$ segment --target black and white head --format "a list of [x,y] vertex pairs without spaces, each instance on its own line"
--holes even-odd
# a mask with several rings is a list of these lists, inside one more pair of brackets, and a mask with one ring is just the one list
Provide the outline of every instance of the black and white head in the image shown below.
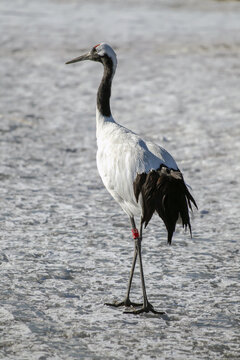
[[65,63],[68,64],[86,60],[91,60],[96,62],[100,62],[104,65],[112,64],[113,71],[115,71],[117,64],[117,59],[116,54],[112,48],[111,46],[106,43],[103,42],[95,46],[87,53],[71,60]]

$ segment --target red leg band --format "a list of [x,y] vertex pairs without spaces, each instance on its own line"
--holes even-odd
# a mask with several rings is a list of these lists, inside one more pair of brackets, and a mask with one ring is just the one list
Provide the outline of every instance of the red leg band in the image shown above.
[[133,239],[135,239],[139,238],[139,234],[138,229],[134,228],[136,229],[132,229],[132,231]]

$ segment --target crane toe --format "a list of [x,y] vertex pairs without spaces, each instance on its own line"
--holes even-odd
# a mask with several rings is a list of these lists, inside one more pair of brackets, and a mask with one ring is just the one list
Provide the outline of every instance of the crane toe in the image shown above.
[[167,314],[163,311],[159,311],[155,310],[152,304],[148,302],[147,303],[145,306],[143,304],[142,308],[138,309],[128,310],[124,311],[124,313],[136,315],[143,313],[146,313],[151,312],[155,314],[162,315]]
[[128,307],[138,307],[143,306],[143,303],[137,303],[133,302],[128,298],[127,298],[122,301],[118,302],[119,301],[116,301],[112,303],[105,303],[105,305],[115,307],[119,307],[123,306]]

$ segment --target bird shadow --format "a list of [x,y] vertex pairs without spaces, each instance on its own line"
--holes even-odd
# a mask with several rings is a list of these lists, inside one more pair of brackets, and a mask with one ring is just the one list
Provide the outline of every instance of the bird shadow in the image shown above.
[[149,312],[147,313],[136,314],[132,313],[133,314],[129,313],[125,313],[127,312],[123,313],[128,315],[128,314],[132,315],[136,317],[137,316],[148,318],[150,319],[151,318],[156,318],[161,319],[167,322],[170,321],[171,321],[171,319],[166,313],[164,314],[157,314]]

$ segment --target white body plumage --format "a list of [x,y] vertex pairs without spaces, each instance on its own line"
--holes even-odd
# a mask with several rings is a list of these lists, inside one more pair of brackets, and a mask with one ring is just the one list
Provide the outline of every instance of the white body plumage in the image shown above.
[[145,141],[139,136],[130,130],[122,126],[115,122],[112,116],[108,117],[104,117],[97,108],[96,112],[97,132],[97,167],[102,180],[106,188],[112,196],[119,204],[126,213],[131,217],[141,215],[142,210],[141,201],[137,202],[134,194],[133,183],[138,173],[147,173],[151,170],[157,170],[162,164],[171,169],[177,170],[178,168],[176,163],[172,156],[164,149],[150,141]]

